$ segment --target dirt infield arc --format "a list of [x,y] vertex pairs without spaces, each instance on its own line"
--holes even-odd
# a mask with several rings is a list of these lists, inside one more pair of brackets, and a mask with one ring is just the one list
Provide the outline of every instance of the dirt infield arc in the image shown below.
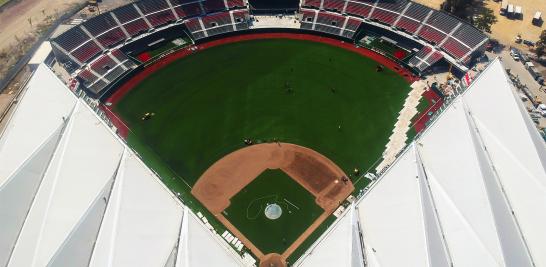
[[[418,81],[418,77],[392,60],[371,50],[365,48],[357,47],[353,44],[336,39],[309,34],[289,33],[254,33],[236,36],[232,36],[188,47],[168,55],[148,66],[143,70],[134,76],[116,90],[105,102],[114,106],[132,89],[152,74],[160,70],[173,62],[203,50],[225,44],[233,43],[251,40],[270,39],[281,39],[304,40],[327,44],[348,50],[373,60],[385,66],[401,76],[409,82]],[[114,125],[117,127],[119,135],[124,138],[127,137],[129,130],[122,120],[115,115],[107,106],[101,104],[101,107]]]
[[[297,145],[285,143],[268,143],[249,146],[231,153],[219,160],[206,170],[193,187],[191,192],[204,206],[236,236],[260,259],[260,266],[284,266],[286,259],[341,203],[345,199],[350,195],[354,188],[350,180],[344,179],[346,175],[336,164],[316,151]],[[221,214],[230,204],[230,199],[262,173],[265,169],[278,169],[282,170],[314,196],[316,204],[325,210],[296,240],[289,248],[280,255],[275,253],[265,255],[259,249]]]

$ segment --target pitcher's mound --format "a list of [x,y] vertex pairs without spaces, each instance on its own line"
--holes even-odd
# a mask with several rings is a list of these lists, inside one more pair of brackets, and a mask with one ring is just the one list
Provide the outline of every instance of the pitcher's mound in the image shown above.
[[275,204],[271,204],[267,205],[264,211],[265,215],[268,219],[273,220],[278,219],[282,214],[282,209],[279,205],[274,203]]

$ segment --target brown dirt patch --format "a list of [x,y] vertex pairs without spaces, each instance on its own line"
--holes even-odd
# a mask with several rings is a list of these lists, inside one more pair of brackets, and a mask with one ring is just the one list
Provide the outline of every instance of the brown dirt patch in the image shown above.
[[0,79],[2,79],[7,72],[20,58],[24,56],[37,40],[41,33],[46,30],[49,26],[54,21],[66,12],[72,9],[80,3],[84,3],[84,0],[16,0],[7,4],[0,12]]
[[444,1],[445,0],[413,0],[416,2],[422,4],[431,8],[438,9],[440,9],[441,5]]
[[523,39],[529,40],[534,42],[537,41],[542,30],[546,29],[546,23],[544,23],[540,26],[536,26],[531,24],[534,13],[538,11],[542,12],[542,18],[546,17],[546,0],[510,0],[509,3],[515,6],[521,6],[523,13],[523,19],[511,19],[504,16],[500,15],[500,8],[502,1],[496,2],[492,0],[487,0],[483,2],[486,7],[492,10],[497,18],[498,22],[492,25],[491,29],[492,33],[491,34],[492,38],[495,38],[505,45],[515,47],[528,52],[530,48],[523,44],[515,44],[515,38],[519,33]]
[[[260,266],[286,266],[285,260],[350,194],[354,189],[352,182],[344,177],[348,177],[336,164],[316,151],[297,145],[285,143],[269,143],[249,146],[231,153],[222,158],[207,169],[192,188],[192,194],[247,247],[260,259]],[[266,169],[281,169],[312,194],[316,197],[316,203],[326,211],[314,221],[282,255],[274,253],[265,255],[220,213],[230,205],[230,199],[256,178]]]
[[276,253],[272,253],[266,255],[262,258],[259,266],[262,267],[280,267],[285,266],[285,259],[280,255]]
[[329,185],[332,180],[332,177],[339,178],[340,174],[330,167],[331,164],[323,164],[319,161],[322,159],[307,155],[306,153],[296,152],[294,154],[294,160],[287,166],[281,169],[293,177],[308,177],[313,179],[303,179],[301,182],[308,191],[317,193],[322,191]]

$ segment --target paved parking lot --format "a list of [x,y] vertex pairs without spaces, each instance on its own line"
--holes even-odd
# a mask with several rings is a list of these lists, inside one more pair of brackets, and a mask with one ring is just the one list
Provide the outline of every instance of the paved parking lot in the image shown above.
[[[504,50],[497,54],[491,53],[487,53],[487,56],[492,59],[497,56],[500,56],[506,69],[510,69],[511,73],[516,76],[520,79],[521,83],[526,85],[534,96],[543,103],[546,103],[546,86],[542,86],[535,81],[531,75],[520,61],[515,61],[510,55],[509,50]],[[542,118],[539,122],[539,128],[546,128],[546,118]],[[526,101],[526,106],[531,107],[530,101]]]

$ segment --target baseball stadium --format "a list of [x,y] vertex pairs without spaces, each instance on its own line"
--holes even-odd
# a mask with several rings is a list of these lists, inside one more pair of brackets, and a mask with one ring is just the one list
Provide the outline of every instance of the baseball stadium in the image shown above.
[[[546,266],[546,208],[546,146],[520,98],[501,58],[485,59],[486,48],[491,37],[463,19],[410,0],[139,0],[127,2],[53,32],[45,43],[49,50],[32,69],[10,111],[1,117],[5,124],[0,130],[0,215],[0,266],[253,266],[268,267],[303,266]],[[491,109],[489,102],[503,108]]]

